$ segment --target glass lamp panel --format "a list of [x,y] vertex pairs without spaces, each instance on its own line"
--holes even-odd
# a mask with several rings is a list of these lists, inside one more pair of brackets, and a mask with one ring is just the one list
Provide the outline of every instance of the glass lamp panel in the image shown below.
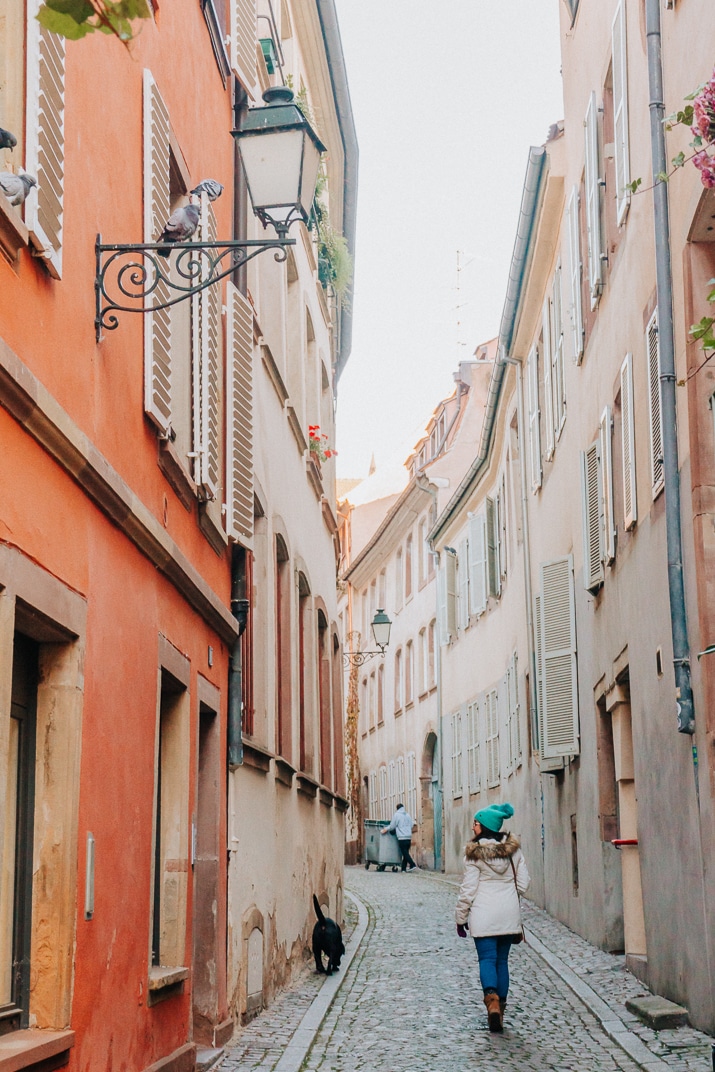
[[[301,159],[303,144],[303,133],[300,129],[244,136],[240,142],[240,150],[250,196],[255,209],[297,205],[299,201],[299,187],[301,172]],[[270,214],[277,218],[277,213]]]
[[378,647],[386,647],[389,643],[389,639],[391,626],[391,622],[384,613],[379,611],[372,623],[372,629],[375,642]]
[[312,209],[321,158],[321,154],[309,136],[304,134],[303,164],[300,194],[300,202],[306,217],[309,217]]

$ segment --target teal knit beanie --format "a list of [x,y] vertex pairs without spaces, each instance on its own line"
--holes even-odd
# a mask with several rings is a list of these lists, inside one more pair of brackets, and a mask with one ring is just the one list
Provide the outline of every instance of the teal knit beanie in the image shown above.
[[510,818],[515,813],[512,805],[508,803],[492,805],[475,813],[474,819],[489,831],[499,832],[505,819]]

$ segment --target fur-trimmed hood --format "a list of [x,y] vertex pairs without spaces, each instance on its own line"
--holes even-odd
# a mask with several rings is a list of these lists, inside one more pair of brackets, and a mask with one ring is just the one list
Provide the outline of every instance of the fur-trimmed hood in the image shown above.
[[498,860],[507,860],[515,854],[520,847],[520,843],[510,832],[505,839],[499,842],[489,839],[484,839],[480,841],[473,840],[468,843],[465,849],[465,856],[468,861],[475,863],[481,861],[487,863]]

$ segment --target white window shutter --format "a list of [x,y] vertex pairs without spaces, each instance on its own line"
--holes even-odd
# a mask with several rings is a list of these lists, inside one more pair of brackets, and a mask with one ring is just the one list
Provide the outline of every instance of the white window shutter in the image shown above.
[[498,785],[500,780],[499,731],[499,713],[498,690],[494,689],[487,693],[485,697],[486,722],[487,770],[487,785],[492,788]]
[[560,434],[565,416],[565,396],[563,348],[562,289],[562,275],[560,262],[555,269],[552,291],[551,312],[551,321],[552,379],[554,426],[556,434]]
[[469,551],[469,578],[470,612],[477,615],[483,613],[486,608],[487,594],[487,558],[486,535],[486,519],[483,511],[469,519],[468,541]]
[[[220,444],[221,399],[220,388],[221,301],[221,285],[213,284],[193,296],[194,330],[194,478],[207,499],[216,499],[220,486]],[[200,241],[215,242],[217,235],[216,219],[211,205],[205,193],[201,195]],[[208,272],[207,262],[202,258],[202,272],[205,277]]]
[[450,637],[456,636],[457,632],[457,556],[447,549],[445,559],[445,577],[446,627]]
[[542,361],[544,380],[545,419],[546,437],[546,446],[545,455],[548,461],[553,457],[555,445],[552,373],[551,307],[551,299],[546,297],[542,311]]
[[624,499],[624,526],[627,531],[637,523],[637,503],[635,453],[635,431],[633,401],[633,378],[632,355],[628,352],[620,369],[622,456]]
[[64,163],[65,43],[64,39],[40,26],[35,17],[39,9],[39,0],[29,0],[27,7],[27,97],[25,171],[37,178],[37,186],[30,194],[24,206],[25,222],[34,237],[34,244],[44,250],[44,263],[53,278],[61,279],[64,202]]
[[463,791],[462,772],[462,753],[461,730],[461,713],[458,711],[453,714],[452,719],[452,793],[454,797],[461,796]]
[[440,645],[444,646],[448,644],[450,640],[450,635],[447,624],[446,585],[446,559],[449,554],[445,551],[443,555],[444,560],[437,574],[438,619],[439,629],[439,637]]
[[468,542],[466,538],[460,541],[458,552],[458,575],[459,597],[459,627],[463,630],[467,628],[469,624],[469,582],[468,559]]
[[623,221],[629,208],[630,194],[626,188],[630,180],[628,112],[627,63],[626,9],[625,0],[620,0],[612,24],[612,60],[614,125],[616,200],[617,222],[619,226]]
[[654,499],[664,486],[663,449],[662,442],[662,412],[657,314],[656,310],[646,328],[646,352],[648,364],[650,443],[652,494]]
[[253,310],[246,297],[229,281],[227,285],[227,345],[226,394],[227,398],[226,503],[226,527],[228,535],[234,539],[250,545],[254,530],[253,405]]
[[579,754],[579,742],[575,613],[572,557],[568,556],[541,565],[542,625],[542,689],[544,701],[542,755],[546,758]]
[[476,700],[467,705],[468,739],[468,786],[470,794],[480,791],[480,758],[479,735],[479,705]]
[[[161,232],[170,214],[170,126],[168,112],[150,71],[144,70],[143,124],[144,154],[143,166],[144,192],[144,242],[153,243]],[[144,409],[161,434],[168,435],[171,428],[172,407],[171,388],[171,325],[169,308],[144,314]],[[152,304],[159,304],[169,300],[167,284],[159,283],[148,301]]]
[[257,56],[257,41],[256,0],[231,0],[231,65],[239,81],[250,97],[255,99],[257,76],[256,64]]
[[610,564],[614,561],[616,551],[615,544],[616,536],[614,518],[612,451],[611,437],[612,433],[612,415],[610,406],[606,406],[601,417],[599,433],[603,530],[603,564]]
[[543,747],[543,712],[544,708],[543,691],[543,646],[542,641],[541,592],[534,594],[534,640],[536,671],[535,693],[536,697],[536,710],[532,728],[535,732],[534,739],[534,748],[540,752]]
[[584,587],[590,591],[599,587],[604,578],[602,561],[603,557],[603,521],[601,496],[600,458],[599,445],[597,441],[581,454],[582,464],[584,559]]
[[520,724],[520,712],[517,655],[515,651],[507,670],[508,739],[510,760],[510,766],[513,771],[520,765],[522,756]]
[[584,124],[585,130],[585,187],[588,251],[589,279],[592,309],[596,308],[602,287],[602,264],[601,255],[602,249],[600,203],[600,185],[598,131],[598,113],[595,91],[590,96]]
[[542,483],[542,474],[539,396],[538,361],[538,353],[537,348],[533,347],[529,355],[527,363],[529,408],[529,439],[532,491],[534,492],[540,488]]
[[501,591],[500,576],[498,515],[497,500],[487,496],[486,503],[487,574],[488,594],[494,597],[498,597]]
[[580,363],[583,355],[584,341],[584,333],[581,284],[582,270],[580,243],[579,193],[578,188],[574,185],[567,208],[567,230],[569,254],[570,314],[572,333],[572,348],[574,361]]

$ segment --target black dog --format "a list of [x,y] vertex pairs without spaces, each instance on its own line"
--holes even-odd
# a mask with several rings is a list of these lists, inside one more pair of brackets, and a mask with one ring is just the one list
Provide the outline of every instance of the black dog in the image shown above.
[[[341,958],[345,951],[341,930],[337,923],[324,915],[316,896],[313,894],[313,902],[317,918],[313,931],[312,944],[317,972],[330,975],[339,969]],[[327,969],[323,967],[322,957],[324,953],[328,959]]]

